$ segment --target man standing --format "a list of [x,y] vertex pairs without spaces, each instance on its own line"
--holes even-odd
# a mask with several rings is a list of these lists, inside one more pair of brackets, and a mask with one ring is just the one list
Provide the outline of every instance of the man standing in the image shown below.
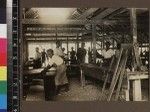
[[77,60],[79,64],[84,63],[85,63],[85,58],[86,54],[85,43],[82,43],[81,46],[82,47],[77,50]]
[[35,51],[34,65],[34,68],[41,68],[42,64],[41,59],[41,53],[39,52],[39,48],[37,46],[35,49],[36,53]]
[[[58,94],[63,86],[64,88],[65,86],[65,91],[68,91],[69,90],[68,79],[66,75],[66,65],[64,63],[63,59],[59,56],[54,54],[52,49],[48,49],[47,51],[48,59],[48,65],[45,69],[45,70],[47,73],[49,69],[50,70],[53,66],[56,70],[55,83],[56,89],[56,93]],[[45,83],[46,85],[48,84],[46,83]]]
[[56,48],[54,50],[54,55],[57,55],[63,58],[64,58],[64,54],[61,48],[61,42],[60,41],[56,41]]
[[45,67],[46,65],[45,60],[46,62],[47,55],[45,51],[45,50],[44,48],[41,54],[42,56],[42,63]]
[[76,64],[76,52],[75,52],[73,47],[71,47],[72,52],[71,50],[70,55],[71,64]]

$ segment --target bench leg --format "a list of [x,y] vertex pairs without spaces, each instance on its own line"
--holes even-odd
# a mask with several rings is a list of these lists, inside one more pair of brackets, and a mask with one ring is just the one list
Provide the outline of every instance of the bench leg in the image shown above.
[[133,83],[133,101],[141,101],[142,100],[141,87],[141,80],[139,78],[138,80],[134,80]]
[[82,68],[80,71],[81,74],[80,79],[82,88],[83,87],[85,86],[85,77],[83,73],[83,72]]
[[127,84],[127,89],[125,91],[125,100],[128,101],[130,100],[129,95],[130,85],[130,81],[128,79]]

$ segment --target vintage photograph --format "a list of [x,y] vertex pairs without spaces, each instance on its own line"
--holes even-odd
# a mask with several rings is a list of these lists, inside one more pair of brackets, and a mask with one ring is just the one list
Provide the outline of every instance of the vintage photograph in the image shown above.
[[21,47],[20,49],[21,59],[22,94],[23,101],[149,101],[149,79],[148,75],[149,63],[149,10],[146,8],[111,8],[107,7],[97,8],[47,8],[36,8],[22,8],[21,30]]

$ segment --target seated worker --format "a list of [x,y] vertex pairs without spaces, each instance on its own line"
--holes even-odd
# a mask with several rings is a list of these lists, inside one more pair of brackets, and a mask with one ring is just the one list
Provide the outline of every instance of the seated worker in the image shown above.
[[102,58],[103,60],[103,66],[104,66],[108,67],[110,64],[112,57],[113,55],[114,57],[115,53],[111,48],[110,50],[110,44],[111,46],[110,42],[106,42],[105,45],[106,49],[102,50],[102,54],[100,55],[97,51],[97,54],[96,54],[98,58]]
[[68,91],[69,89],[68,80],[66,74],[66,65],[64,63],[63,59],[59,56],[54,54],[52,49],[48,49],[47,51],[48,59],[48,64],[46,68],[44,70],[46,74],[46,70],[47,72],[50,68],[55,67],[56,69],[55,83],[56,89],[56,94],[58,94],[63,86],[64,88],[65,86],[65,91]]
[[37,47],[36,46],[35,51],[36,51],[34,61],[34,68],[41,68],[42,64],[41,59],[41,53],[39,52],[39,48]]
[[83,47],[85,47],[85,43],[82,43],[81,45],[81,49],[80,47],[77,51],[76,57],[77,55],[77,60],[79,64],[84,63],[85,63],[86,49]]

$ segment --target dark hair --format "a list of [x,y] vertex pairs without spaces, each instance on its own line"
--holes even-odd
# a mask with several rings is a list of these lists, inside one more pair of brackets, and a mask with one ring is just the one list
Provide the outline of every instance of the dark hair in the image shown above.
[[104,45],[111,45],[109,41],[108,41],[104,43],[106,44]]
[[59,45],[61,44],[60,41],[58,41],[57,39],[56,44],[60,44]]
[[53,50],[52,49],[48,49],[47,52],[51,52],[53,55]]
[[85,42],[80,43],[83,45],[85,45]]
[[117,49],[120,49],[121,47],[121,43],[117,43]]

